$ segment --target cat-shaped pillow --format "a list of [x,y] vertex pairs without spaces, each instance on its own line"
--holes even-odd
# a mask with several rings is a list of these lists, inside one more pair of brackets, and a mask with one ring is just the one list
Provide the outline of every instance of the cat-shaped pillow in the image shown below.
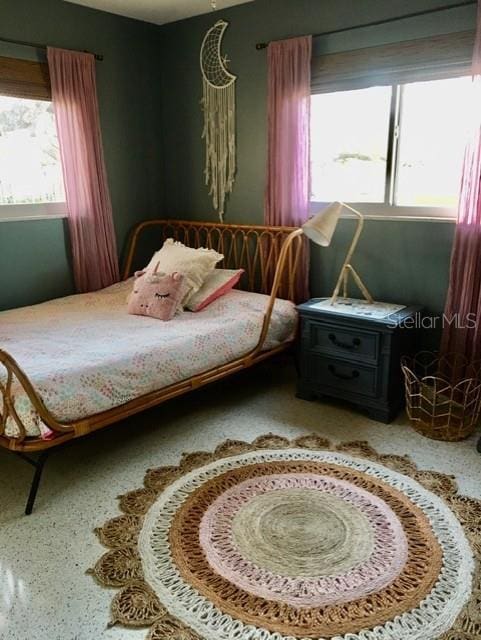
[[158,263],[153,272],[141,271],[135,273],[135,278],[134,287],[128,302],[128,314],[147,316],[166,321],[171,320],[174,316],[184,293],[184,276],[176,272],[170,275],[158,271]]

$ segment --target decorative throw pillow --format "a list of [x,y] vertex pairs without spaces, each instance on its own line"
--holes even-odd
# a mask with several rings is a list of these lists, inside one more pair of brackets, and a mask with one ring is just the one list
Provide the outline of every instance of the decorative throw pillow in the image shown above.
[[202,310],[218,298],[227,293],[238,283],[245,269],[234,270],[220,269],[215,269],[212,273],[208,275],[203,285],[200,290],[191,296],[188,301],[187,308],[192,311],[197,312]]
[[158,271],[158,264],[153,272],[142,271],[135,274],[136,278],[133,290],[130,296],[128,304],[128,314],[141,315],[156,318],[160,320],[167,321],[171,320],[175,314],[179,306],[180,301],[184,293],[184,279],[183,275],[176,272],[170,275]]
[[187,305],[191,296],[197,292],[202,286],[208,275],[214,270],[217,263],[223,259],[223,255],[213,250],[204,248],[194,249],[187,247],[180,242],[175,242],[171,237],[164,242],[163,247],[155,253],[145,270],[152,270],[157,263],[161,272],[168,273],[178,272],[184,275],[186,283],[185,294],[182,303],[183,307]]

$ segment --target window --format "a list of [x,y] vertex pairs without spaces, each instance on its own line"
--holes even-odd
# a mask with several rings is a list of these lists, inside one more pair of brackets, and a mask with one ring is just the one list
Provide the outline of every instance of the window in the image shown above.
[[48,215],[57,215],[65,213],[65,199],[60,157],[52,104],[48,101],[20,98],[0,95],[0,219],[34,217]]
[[354,204],[363,203],[361,209],[368,215],[426,217],[455,217],[460,184],[472,83],[469,76],[454,78],[312,95],[312,202],[319,203],[340,200]]
[[319,202],[341,200],[348,202],[384,202],[392,87],[375,87],[373,88],[324,94],[313,96],[311,132],[312,142],[312,179],[313,199]]
[[51,100],[51,92],[48,65],[44,63],[14,58],[0,57],[0,221],[51,216],[64,216],[66,212],[65,198],[59,152],[59,148]]
[[395,191],[395,204],[418,207],[422,206],[457,207],[462,167],[466,139],[467,112],[463,110],[471,101],[468,93],[471,86],[471,79],[467,77],[404,85],[401,90],[400,132]]

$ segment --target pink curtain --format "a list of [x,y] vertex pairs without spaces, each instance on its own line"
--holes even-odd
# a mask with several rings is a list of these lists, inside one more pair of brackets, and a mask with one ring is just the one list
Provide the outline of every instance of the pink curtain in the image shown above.
[[79,292],[98,290],[119,281],[119,271],[112,211],[102,145],[95,76],[95,60],[93,55],[53,48],[49,48],[47,53],[52,90],[52,96],[59,140],[67,204],[75,283]]
[[478,0],[478,20],[472,67],[473,75],[470,137],[465,154],[459,202],[458,217],[451,261],[450,280],[445,311],[446,321],[444,325],[441,350],[445,353],[452,352],[465,356],[469,359],[481,359],[481,169],[481,0]]
[[[265,221],[267,225],[300,226],[309,218],[310,184],[310,113],[312,37],[308,36],[269,43],[268,51],[268,147],[267,180],[265,203]],[[303,255],[296,279],[298,300],[306,300],[309,296],[309,281],[308,277],[309,257],[308,243],[306,240]]]

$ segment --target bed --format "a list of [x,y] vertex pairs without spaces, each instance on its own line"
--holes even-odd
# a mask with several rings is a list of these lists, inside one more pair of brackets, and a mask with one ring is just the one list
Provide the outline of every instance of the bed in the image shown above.
[[[145,409],[246,368],[289,347],[294,339],[297,323],[294,301],[296,266],[302,258],[303,244],[299,230],[277,227],[231,225],[186,221],[153,220],[139,224],[131,238],[122,282],[97,292],[72,296],[20,309],[0,313],[0,445],[20,455],[36,468],[26,512],[31,512],[41,474],[48,452],[70,440],[83,436]],[[246,270],[238,288],[220,298],[199,313],[185,312],[167,322],[126,314],[126,298],[132,286],[131,277],[135,268],[142,267],[151,250],[159,247],[169,236],[191,247],[207,246],[224,254],[223,268]],[[29,456],[30,452],[39,452],[38,460]]]

